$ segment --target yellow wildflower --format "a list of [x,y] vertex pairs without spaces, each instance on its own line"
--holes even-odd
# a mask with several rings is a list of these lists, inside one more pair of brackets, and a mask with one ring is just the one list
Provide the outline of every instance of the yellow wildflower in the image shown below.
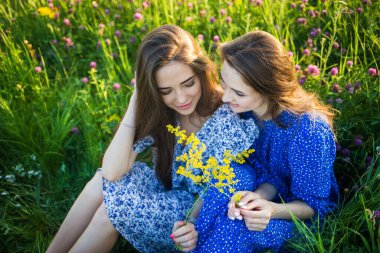
[[55,17],[55,13],[48,7],[41,7],[37,9],[37,13],[41,16],[47,16],[51,19],[53,19]]
[[240,202],[242,198],[241,194],[236,194],[233,196],[233,200],[235,203],[239,203]]
[[[176,161],[180,161],[185,163],[185,167],[180,165],[176,173],[191,179],[193,181],[197,184],[203,184],[207,183],[211,186],[217,188],[220,192],[229,196],[235,192],[234,186],[238,183],[239,180],[235,180],[235,175],[234,170],[230,165],[232,161],[240,163],[244,163],[246,158],[255,150],[250,149],[235,156],[228,150],[224,152],[224,156],[222,160],[222,164],[219,164],[217,159],[215,157],[211,156],[207,159],[205,165],[203,161],[203,154],[207,147],[192,133],[188,137],[185,130],[180,131],[180,127],[174,127],[171,125],[167,125],[168,131],[178,137],[177,143],[181,144],[184,143],[189,146],[189,150],[180,156],[176,157]],[[228,191],[228,194],[224,191]]]

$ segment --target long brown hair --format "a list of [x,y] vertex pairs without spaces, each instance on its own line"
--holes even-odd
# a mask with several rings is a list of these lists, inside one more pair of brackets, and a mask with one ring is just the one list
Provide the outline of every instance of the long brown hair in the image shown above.
[[220,52],[223,59],[231,66],[239,72],[246,84],[252,87],[266,99],[268,105],[268,109],[264,117],[268,117],[274,120],[280,126],[284,126],[277,116],[281,111],[286,110],[296,114],[306,113],[304,112],[315,113],[321,116],[329,125],[333,130],[333,113],[331,107],[322,104],[314,94],[306,91],[298,84],[295,69],[284,47],[275,37],[268,33],[263,31],[254,31],[241,36],[234,40],[221,45]]
[[145,37],[139,49],[136,64],[137,93],[136,120],[136,133],[135,140],[144,136],[151,135],[155,141],[155,145],[158,149],[158,155],[155,168],[157,177],[167,189],[171,189],[172,185],[172,165],[175,141],[174,135],[168,133],[166,126],[169,124],[175,125],[175,111],[169,108],[165,105],[159,92],[155,76],[158,69],[173,61],[181,62],[188,65],[199,78],[201,85],[201,96],[195,110],[199,116],[204,117],[211,115],[221,103],[221,95],[217,87],[217,72],[215,66],[188,32],[175,25],[164,25],[153,30]]

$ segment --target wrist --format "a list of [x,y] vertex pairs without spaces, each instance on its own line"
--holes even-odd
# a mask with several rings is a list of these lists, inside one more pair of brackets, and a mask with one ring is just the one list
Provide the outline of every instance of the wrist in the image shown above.
[[271,207],[271,219],[275,218],[279,218],[280,204],[273,202],[269,201],[269,203]]
[[190,217],[188,218],[187,218],[186,222],[190,223],[195,224],[197,220],[195,217]]

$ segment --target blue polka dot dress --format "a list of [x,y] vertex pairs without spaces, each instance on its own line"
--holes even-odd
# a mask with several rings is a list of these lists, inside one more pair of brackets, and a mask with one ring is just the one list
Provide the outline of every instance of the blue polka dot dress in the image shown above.
[[[286,128],[279,127],[272,120],[260,122],[252,113],[246,113],[241,116],[245,118],[253,118],[259,127],[259,135],[252,146],[256,151],[251,155],[246,164],[237,166],[239,172],[237,176],[240,181],[239,190],[253,190],[262,183],[270,183],[276,187],[278,194],[273,201],[281,203],[280,197],[286,202],[298,199],[303,201],[315,210],[315,216],[321,219],[336,206],[338,195],[338,188],[333,171],[333,165],[335,158],[335,148],[334,135],[330,128],[321,118],[307,114],[297,116],[288,112],[282,112],[279,118]],[[294,224],[291,220],[272,219],[265,230],[258,232],[248,230],[242,220],[228,220],[227,213],[229,199],[215,191],[208,191],[204,199],[204,203],[196,223],[196,228],[199,234],[197,248],[192,252],[258,252],[270,250],[275,252],[282,251],[284,243],[294,235]]]
[[[159,252],[176,252],[175,246],[170,236],[175,221],[184,220],[195,200],[195,195],[203,192],[203,187],[196,185],[186,178],[175,173],[181,163],[174,160],[172,168],[172,190],[165,190],[152,169],[142,162],[135,162],[128,174],[118,180],[113,182],[103,179],[103,188],[104,200],[109,218],[116,229],[140,252],[154,253]],[[207,147],[204,157],[206,159],[211,155],[221,159],[225,150],[232,150],[240,152],[250,147],[255,138],[256,125],[253,119],[241,119],[231,111],[228,105],[221,105],[206,122],[196,135]],[[134,144],[134,150],[139,153],[154,143],[152,137],[147,137]],[[190,148],[177,143],[174,148],[174,157],[179,156]],[[157,150],[153,149],[153,156],[155,160]]]

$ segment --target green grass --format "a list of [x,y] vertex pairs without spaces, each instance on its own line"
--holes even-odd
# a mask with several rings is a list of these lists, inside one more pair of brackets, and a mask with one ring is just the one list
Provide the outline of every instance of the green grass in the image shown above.
[[[338,147],[335,171],[342,192],[338,210],[327,218],[322,228],[310,229],[296,221],[300,236],[288,243],[288,247],[303,252],[376,252],[380,250],[379,220],[375,225],[370,213],[380,208],[380,149],[380,77],[368,75],[369,68],[379,69],[380,41],[380,1],[328,1],[294,1],[296,8],[291,7],[292,1],[284,0],[273,1],[263,0],[261,6],[255,1],[197,1],[151,0],[145,9],[140,1],[98,1],[95,8],[90,0],[75,1],[53,0],[55,18],[51,19],[36,12],[39,7],[48,7],[47,1],[35,0],[4,0],[0,6],[0,214],[1,252],[43,252],[49,243],[76,197],[100,164],[101,157],[112,137],[114,130],[127,106],[131,92],[137,48],[144,35],[153,28],[166,23],[176,24],[186,29],[196,38],[202,33],[204,40],[197,40],[216,62],[220,63],[213,37],[218,34],[222,43],[254,29],[266,30],[279,38],[293,55],[294,64],[300,65],[299,78],[306,78],[303,87],[317,93],[322,100],[333,105],[338,111],[335,123]],[[114,252],[134,251],[124,239],[115,247]],[[316,65],[321,73],[315,77],[309,76],[306,71],[309,65]],[[134,20],[134,12],[141,12],[143,20]],[[336,66],[339,72],[335,77],[329,73]],[[297,18],[306,18],[306,24],[297,24]],[[319,29],[310,42],[312,28]],[[90,64],[94,60],[97,64],[96,70],[91,70]],[[112,89],[114,82],[122,85],[119,90]],[[64,25],[65,18],[70,20],[71,26]],[[310,56],[303,55],[304,49],[309,49]],[[226,22],[227,16],[233,20],[230,24]],[[227,12],[225,16],[220,12],[221,8]],[[347,61],[352,61],[352,67],[347,66]],[[84,77],[88,79],[87,83],[81,82]],[[35,70],[39,65],[41,72]]]

